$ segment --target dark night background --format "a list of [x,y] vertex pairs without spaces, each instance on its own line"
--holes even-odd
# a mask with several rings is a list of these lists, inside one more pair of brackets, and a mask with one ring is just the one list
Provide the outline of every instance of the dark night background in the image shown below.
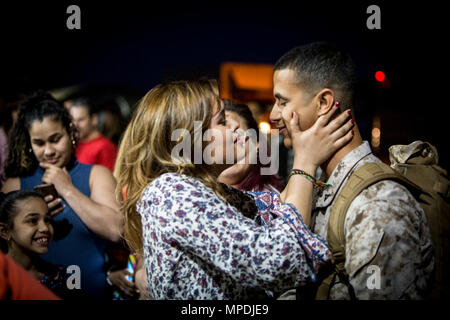
[[[126,1],[114,2],[90,1],[26,2],[18,1],[13,4],[0,4],[0,76],[1,82],[0,97],[7,100],[18,94],[41,88],[47,90],[81,84],[125,86],[140,96],[159,82],[171,79],[189,79],[204,75],[217,78],[220,64],[226,62],[275,63],[280,56],[295,46],[314,41],[332,41],[351,54],[359,68],[363,87],[362,119],[370,119],[375,113],[381,116],[382,143],[381,152],[391,144],[408,143],[418,139],[430,141],[439,148],[442,167],[449,168],[447,100],[446,82],[447,58],[443,43],[448,38],[445,20],[445,9],[438,5],[410,2],[391,4],[379,1],[343,2],[304,1],[238,2],[231,1],[197,2],[192,1],[174,2]],[[67,8],[72,3],[81,7],[81,30],[66,29]],[[381,9],[381,30],[367,30],[367,6],[377,4]],[[383,88],[373,79],[376,70],[384,70],[390,83],[390,88]]]

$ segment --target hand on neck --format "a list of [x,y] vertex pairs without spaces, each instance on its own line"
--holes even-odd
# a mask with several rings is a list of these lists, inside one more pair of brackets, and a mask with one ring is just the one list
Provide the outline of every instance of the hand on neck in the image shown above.
[[361,145],[363,141],[357,126],[355,125],[353,129],[354,131],[354,136],[351,141],[336,152],[325,162],[320,166],[323,172],[325,172],[327,178],[329,178],[337,166],[347,154]]

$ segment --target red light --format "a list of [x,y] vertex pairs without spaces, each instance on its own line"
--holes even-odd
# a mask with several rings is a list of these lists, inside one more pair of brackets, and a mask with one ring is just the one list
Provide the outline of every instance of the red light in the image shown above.
[[375,79],[379,82],[383,82],[385,79],[385,74],[381,71],[377,71],[375,74]]

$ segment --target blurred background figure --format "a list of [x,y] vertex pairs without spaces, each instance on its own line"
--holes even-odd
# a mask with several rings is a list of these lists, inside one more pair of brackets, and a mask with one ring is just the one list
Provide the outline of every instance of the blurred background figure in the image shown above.
[[[284,186],[283,180],[276,175],[261,175],[261,168],[271,164],[263,165],[260,161],[258,149],[261,143],[267,143],[265,136],[261,134],[257,124],[248,105],[237,103],[224,99],[224,107],[227,127],[234,131],[240,130],[242,133],[250,129],[257,133],[257,140],[253,141],[249,137],[246,139],[241,135],[241,142],[238,146],[246,159],[237,160],[240,162],[228,168],[220,174],[219,181],[232,186],[238,189],[248,191],[267,191],[279,194]],[[257,145],[249,145],[255,142]],[[266,150],[271,150],[268,146]]]
[[103,135],[98,129],[99,113],[92,100],[84,97],[66,101],[65,105],[68,109],[78,130],[79,138],[79,142],[75,154],[77,158],[81,163],[90,164],[96,164],[103,165],[113,172],[117,153],[117,145]]

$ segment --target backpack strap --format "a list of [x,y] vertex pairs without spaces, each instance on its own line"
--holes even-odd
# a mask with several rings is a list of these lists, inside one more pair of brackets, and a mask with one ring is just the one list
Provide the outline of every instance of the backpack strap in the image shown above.
[[320,300],[329,298],[330,290],[335,280],[336,276],[348,287],[350,298],[357,299],[354,290],[349,281],[349,277],[345,269],[345,230],[344,230],[346,214],[352,202],[363,190],[376,183],[383,180],[394,180],[404,185],[411,186],[415,189],[422,190],[407,179],[398,173],[384,163],[367,163],[359,168],[350,176],[334,202],[331,211],[328,226],[327,239],[328,245],[332,255],[332,263],[334,267],[334,271],[326,277],[323,278],[318,288],[315,298]]

